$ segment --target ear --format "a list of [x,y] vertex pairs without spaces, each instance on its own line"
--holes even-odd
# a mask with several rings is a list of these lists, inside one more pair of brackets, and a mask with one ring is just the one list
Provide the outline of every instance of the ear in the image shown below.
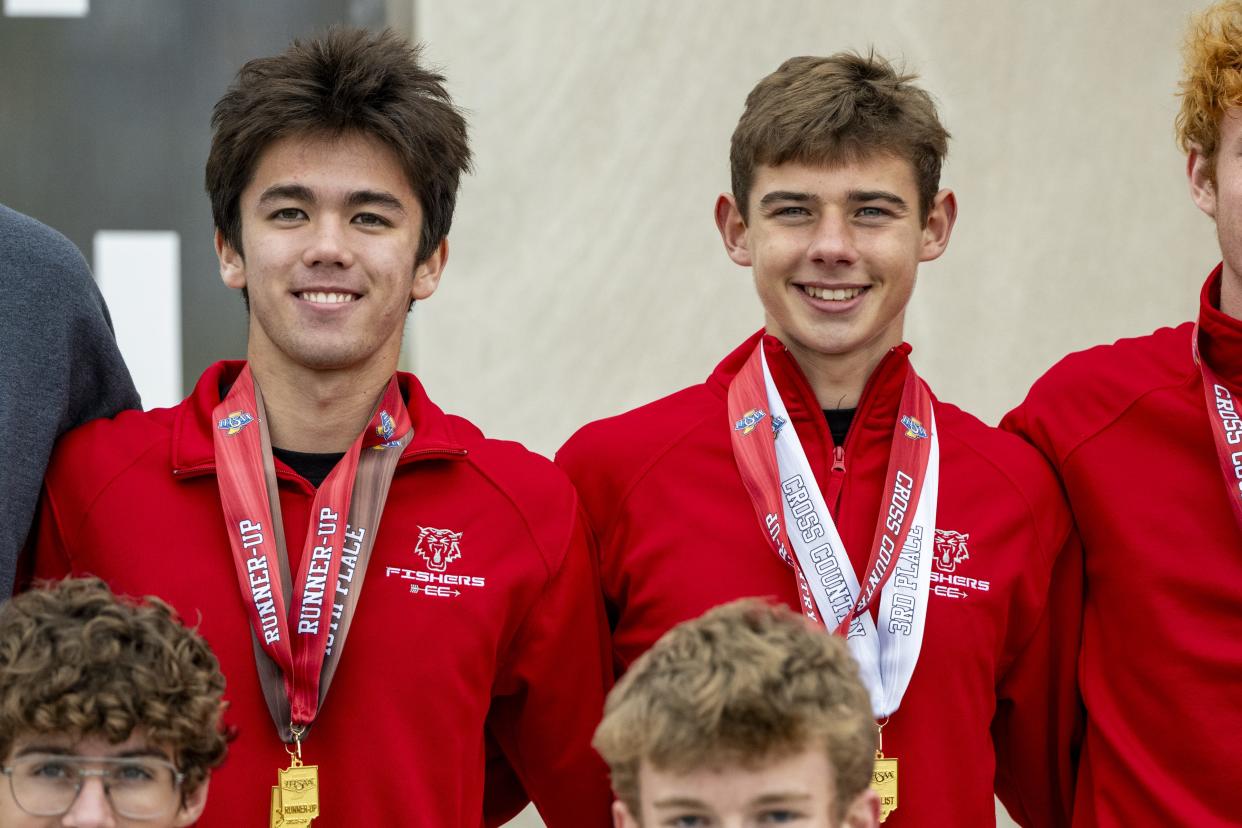
[[869,786],[854,799],[846,810],[842,825],[848,828],[878,828],[880,821],[880,801],[878,793]]
[[640,828],[640,823],[629,811],[626,805],[619,800],[614,800],[612,804],[612,820],[614,828]]
[[225,238],[221,230],[217,229],[214,236],[215,249],[218,257],[222,282],[229,288],[241,289],[246,287],[244,258]]
[[449,248],[447,239],[442,239],[432,254],[416,266],[411,292],[411,299],[417,301],[427,299],[435,292],[448,259]]
[[731,193],[722,193],[717,199],[714,212],[716,225],[719,231],[727,253],[732,261],[739,265],[749,267],[754,264],[749,250],[748,231],[745,221],[734,197]]
[[957,215],[957,206],[955,194],[950,189],[941,189],[934,198],[922,233],[922,241],[919,258],[920,262],[930,261],[939,257],[947,247]]
[[1192,145],[1187,158],[1187,173],[1189,186],[1193,201],[1206,214],[1215,219],[1217,201],[1216,196],[1214,178],[1214,159],[1205,156],[1197,145]]
[[184,803],[178,811],[173,824],[177,828],[193,825],[200,817],[205,807],[210,779],[209,775],[191,794],[186,797]]

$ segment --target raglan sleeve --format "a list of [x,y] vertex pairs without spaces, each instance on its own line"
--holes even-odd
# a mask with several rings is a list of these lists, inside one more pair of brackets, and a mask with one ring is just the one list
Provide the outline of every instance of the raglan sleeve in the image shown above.
[[564,553],[517,633],[497,682],[501,693],[494,698],[488,721],[489,731],[506,760],[489,759],[487,809],[493,815],[513,808],[518,784],[534,802],[548,828],[610,826],[611,795],[605,766],[590,744],[602,712],[604,697],[611,684],[609,635],[602,604],[595,551],[581,509],[575,506],[575,516]]
[[1083,601],[1083,560],[1081,543],[1065,505],[1059,500],[1042,515],[1054,540],[1054,557],[1046,584],[1046,599],[1031,636],[1018,647],[997,685],[997,707],[991,728],[996,756],[996,792],[1014,820],[1024,826],[1070,826],[1077,766],[1084,718],[1077,682],[1077,664],[1081,638]]

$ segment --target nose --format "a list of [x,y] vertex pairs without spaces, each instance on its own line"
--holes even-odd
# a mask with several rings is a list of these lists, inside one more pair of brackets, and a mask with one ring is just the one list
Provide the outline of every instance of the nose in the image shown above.
[[328,212],[320,215],[318,220],[309,229],[310,235],[303,253],[303,264],[308,268],[323,267],[349,268],[353,263],[353,255],[349,245],[347,224],[343,224],[343,219]]
[[101,780],[97,777],[91,777],[84,780],[78,795],[69,811],[62,817],[61,825],[67,828],[115,828],[116,824],[112,808]]
[[854,264],[859,258],[854,236],[854,230],[845,216],[831,210],[825,210],[816,224],[807,252],[809,258],[815,263],[830,266],[848,266]]

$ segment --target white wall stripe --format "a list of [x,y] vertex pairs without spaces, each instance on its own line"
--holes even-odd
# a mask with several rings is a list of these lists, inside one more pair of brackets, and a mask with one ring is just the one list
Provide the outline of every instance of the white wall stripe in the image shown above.
[[173,405],[182,399],[182,359],[179,233],[170,231],[98,231],[93,240],[94,272],[111,314],[119,346],[147,409]]
[[89,0],[4,0],[4,12],[6,16],[21,17],[86,17],[89,12]]

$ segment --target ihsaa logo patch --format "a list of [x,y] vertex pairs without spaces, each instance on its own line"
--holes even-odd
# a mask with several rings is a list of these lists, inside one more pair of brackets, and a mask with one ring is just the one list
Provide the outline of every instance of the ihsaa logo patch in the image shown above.
[[375,430],[378,437],[385,441],[381,444],[374,446],[375,449],[380,450],[387,448],[398,447],[401,441],[392,439],[395,433],[395,424],[392,418],[387,411],[381,410],[379,415],[380,423]]
[[918,419],[908,415],[901,416],[900,423],[906,428],[905,436],[913,440],[928,438],[928,433]]
[[766,412],[761,409],[751,409],[742,416],[735,424],[735,430],[740,432],[744,435],[750,434],[761,421],[767,416]]
[[235,435],[255,419],[250,413],[242,411],[231,412],[227,417],[220,420],[218,424],[218,429],[226,431],[227,435]]

